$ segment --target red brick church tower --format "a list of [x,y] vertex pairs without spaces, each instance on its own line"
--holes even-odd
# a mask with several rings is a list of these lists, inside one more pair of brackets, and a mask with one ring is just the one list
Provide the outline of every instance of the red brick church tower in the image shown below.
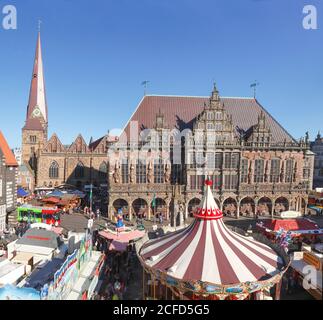
[[37,160],[39,156],[40,150],[42,150],[48,138],[48,114],[45,89],[45,85],[43,67],[40,32],[39,31],[37,41],[35,57],[31,84],[25,124],[22,130],[22,158],[24,162],[29,163],[33,170],[37,173]]

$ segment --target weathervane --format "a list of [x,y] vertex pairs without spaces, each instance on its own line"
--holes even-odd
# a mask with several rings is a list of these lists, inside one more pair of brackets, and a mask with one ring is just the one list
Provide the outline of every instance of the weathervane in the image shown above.
[[259,87],[259,81],[258,83],[256,79],[255,82],[250,85],[251,88],[254,88],[254,98],[256,98],[256,89],[258,85]]
[[144,96],[146,96],[147,86],[150,81],[146,80],[144,81],[140,84],[144,86]]

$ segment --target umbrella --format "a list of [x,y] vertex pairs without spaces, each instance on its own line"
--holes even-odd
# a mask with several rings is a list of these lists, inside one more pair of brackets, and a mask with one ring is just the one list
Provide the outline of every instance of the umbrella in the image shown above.
[[65,194],[64,193],[58,190],[54,190],[54,191],[46,195],[49,197],[61,197]]
[[17,191],[17,195],[20,197],[24,197],[29,195],[30,194],[23,189],[24,188],[19,187]]

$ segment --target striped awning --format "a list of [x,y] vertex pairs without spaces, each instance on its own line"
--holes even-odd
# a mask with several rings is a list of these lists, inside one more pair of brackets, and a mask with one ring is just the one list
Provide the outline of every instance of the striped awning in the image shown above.
[[196,210],[195,216],[195,220],[189,227],[157,239],[151,240],[145,243],[140,250],[140,255],[143,262],[148,267],[160,272],[165,273],[170,277],[185,281],[201,281],[221,285],[226,285],[266,280],[279,273],[283,267],[283,261],[270,247],[257,241],[250,237],[246,237],[232,231],[225,225],[222,219],[222,215],[214,199],[208,182],[205,186],[205,192],[204,197],[201,203],[201,207]]

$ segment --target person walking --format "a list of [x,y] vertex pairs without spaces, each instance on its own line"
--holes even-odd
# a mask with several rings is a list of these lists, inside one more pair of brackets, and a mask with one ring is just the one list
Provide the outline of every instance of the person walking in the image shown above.
[[97,220],[100,220],[100,209],[98,208],[96,212]]

